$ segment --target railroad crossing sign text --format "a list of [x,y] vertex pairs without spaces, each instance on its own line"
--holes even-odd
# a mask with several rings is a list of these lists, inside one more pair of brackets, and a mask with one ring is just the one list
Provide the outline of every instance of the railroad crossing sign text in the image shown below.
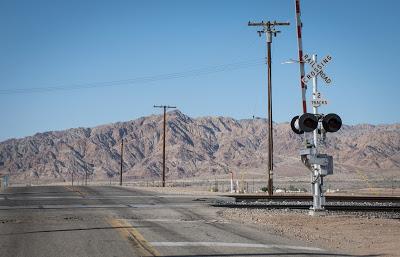
[[303,83],[307,84],[313,77],[320,75],[323,80],[328,84],[331,83],[331,79],[329,77],[323,70],[328,63],[333,59],[330,55],[325,56],[320,63],[317,63],[312,60],[312,56],[305,54],[302,61],[309,64],[311,66],[312,70],[302,78]]
[[322,105],[327,105],[328,103],[328,101],[326,99],[322,98],[321,94],[320,92],[317,92],[313,93],[313,95],[314,96],[312,100],[311,101],[313,107],[318,107]]
[[310,102],[312,102],[312,106],[317,107],[319,107],[321,105],[327,105],[328,103],[328,101],[324,99],[315,99]]

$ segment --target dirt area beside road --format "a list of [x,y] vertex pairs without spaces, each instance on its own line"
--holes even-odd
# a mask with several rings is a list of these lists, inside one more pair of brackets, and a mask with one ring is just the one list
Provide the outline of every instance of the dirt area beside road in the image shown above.
[[222,217],[243,223],[261,224],[265,226],[267,230],[289,238],[297,239],[312,243],[319,247],[357,255],[399,256],[400,256],[400,219],[394,219],[378,217],[374,217],[373,215],[363,216],[355,214],[333,213],[329,213],[324,216],[309,216],[306,211],[281,210],[231,209],[224,209],[219,213]]

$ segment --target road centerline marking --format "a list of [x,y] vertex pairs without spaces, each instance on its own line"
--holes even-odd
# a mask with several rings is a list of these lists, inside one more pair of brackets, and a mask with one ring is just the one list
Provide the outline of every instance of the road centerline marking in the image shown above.
[[121,219],[107,218],[108,223],[119,231],[120,234],[126,239],[130,241],[138,252],[139,252],[140,256],[161,256],[161,255],[143,236],[140,232],[136,229],[127,221],[123,219]]

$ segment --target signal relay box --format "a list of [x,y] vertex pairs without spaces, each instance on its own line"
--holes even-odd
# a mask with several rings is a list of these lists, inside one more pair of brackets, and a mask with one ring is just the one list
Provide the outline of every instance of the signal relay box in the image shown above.
[[325,176],[328,175],[332,175],[333,173],[333,157],[329,155],[323,154],[319,154],[317,158],[323,159],[324,160],[324,164],[321,164],[321,168],[320,171],[321,175]]
[[311,165],[319,165],[320,167],[320,175],[323,176],[332,175],[333,173],[333,157],[329,155],[325,154],[316,154],[314,148],[307,148],[300,151],[300,155],[306,157],[308,166],[311,167]]

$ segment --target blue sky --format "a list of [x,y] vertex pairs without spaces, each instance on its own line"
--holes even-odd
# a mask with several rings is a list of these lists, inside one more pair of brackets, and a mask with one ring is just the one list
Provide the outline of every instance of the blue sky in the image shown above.
[[[266,52],[265,38],[259,38],[254,27],[247,27],[247,21],[273,20],[290,21],[292,26],[280,28],[282,32],[273,40],[273,115],[276,122],[285,122],[301,112],[298,64],[280,64],[297,55],[294,0],[234,1],[99,1],[61,0],[41,1],[1,0],[0,5],[0,90],[52,87],[67,87],[85,84],[99,85],[106,82],[183,72],[184,76],[174,79],[155,79],[151,82],[118,84],[114,86],[35,93],[11,94],[0,94],[1,121],[0,140],[31,135],[38,132],[76,127],[89,127],[112,122],[129,120],[161,112],[153,108],[154,104],[176,105],[183,112],[193,117],[213,115],[229,116],[240,119],[266,115],[266,66],[261,64]],[[322,113],[337,112],[346,124],[370,123],[375,124],[400,122],[399,83],[400,37],[399,18],[400,1],[324,0],[302,0],[302,11],[304,52],[317,53],[320,58],[329,53],[334,58],[325,70],[334,82],[328,87],[320,80],[320,91],[330,104],[320,109]],[[194,76],[185,71],[207,68],[211,71],[231,63],[242,63],[242,68]],[[309,101],[312,93],[308,90]]]

